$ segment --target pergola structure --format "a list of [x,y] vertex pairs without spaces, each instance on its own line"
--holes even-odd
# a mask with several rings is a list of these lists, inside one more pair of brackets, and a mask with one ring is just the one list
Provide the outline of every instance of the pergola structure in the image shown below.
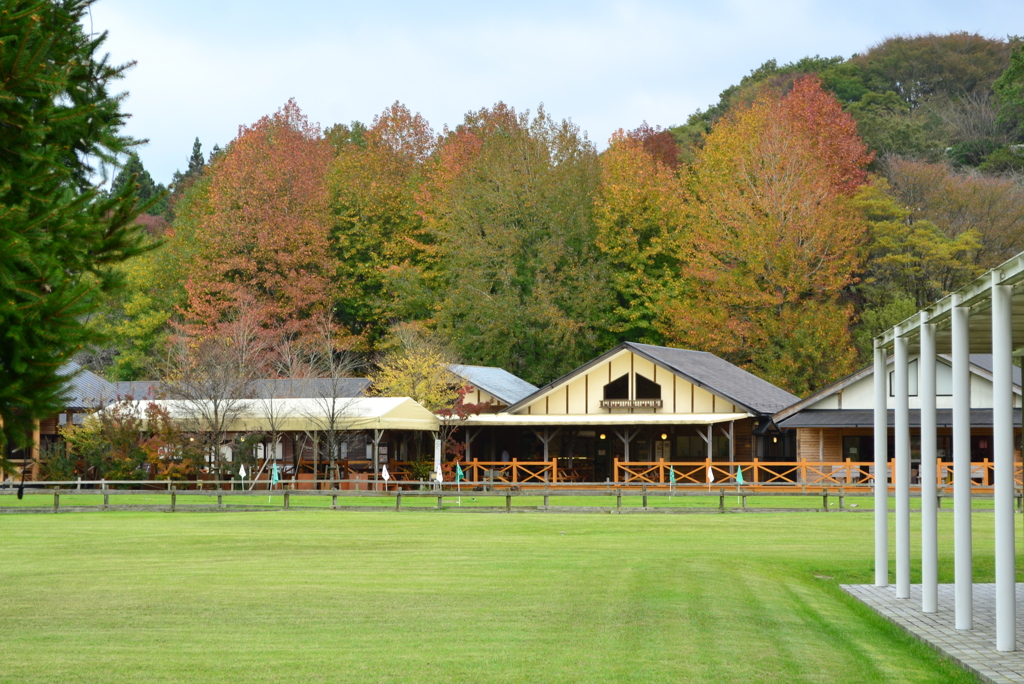
[[909,356],[918,353],[920,416],[922,548],[922,612],[938,612],[937,549],[936,403],[935,358],[938,353],[952,354],[955,586],[955,628],[973,629],[973,595],[970,454],[971,411],[969,369],[971,353],[992,353],[996,608],[996,648],[1000,651],[1016,650],[1014,502],[1015,484],[1013,398],[1013,359],[1024,346],[1024,252],[877,337],[874,342],[875,530],[875,585],[888,586],[888,483],[886,479],[888,426],[886,402],[887,357],[891,349],[894,358],[895,470],[893,477],[896,500],[896,598],[910,599],[910,465]]

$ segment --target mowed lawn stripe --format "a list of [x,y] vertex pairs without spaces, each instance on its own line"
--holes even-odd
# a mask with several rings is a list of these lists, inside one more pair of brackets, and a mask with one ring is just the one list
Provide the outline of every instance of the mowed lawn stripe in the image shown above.
[[[975,681],[841,592],[838,583],[871,581],[872,516],[779,513],[743,516],[448,515],[413,511],[402,513],[302,511],[200,515],[116,511],[55,516],[0,516],[0,572],[7,590],[0,593],[7,656],[0,668],[0,682],[447,682],[911,681],[920,682]],[[980,573],[992,567],[982,539],[991,538],[990,515],[975,519]],[[943,543],[942,573],[951,578],[951,546]],[[943,539],[951,538],[951,520],[941,519]]]

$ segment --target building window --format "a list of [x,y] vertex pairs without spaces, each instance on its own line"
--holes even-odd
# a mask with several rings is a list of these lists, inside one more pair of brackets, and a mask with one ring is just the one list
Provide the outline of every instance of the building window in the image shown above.
[[636,399],[661,399],[661,386],[653,381],[639,374],[636,374]]
[[629,399],[629,375],[625,374],[609,383],[604,386],[604,399]]

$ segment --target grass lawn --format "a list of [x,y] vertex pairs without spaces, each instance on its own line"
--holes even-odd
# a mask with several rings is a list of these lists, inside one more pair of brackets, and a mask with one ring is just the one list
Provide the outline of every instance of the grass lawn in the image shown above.
[[[769,682],[969,682],[976,681],[842,593],[838,583],[872,581],[872,515],[789,514],[672,516],[529,515],[464,515],[430,512],[341,512],[291,510],[260,513],[185,514],[122,512],[0,516],[3,648],[0,682]],[[992,581],[991,515],[975,518],[977,581]],[[941,581],[952,581],[951,516],[941,516]]]

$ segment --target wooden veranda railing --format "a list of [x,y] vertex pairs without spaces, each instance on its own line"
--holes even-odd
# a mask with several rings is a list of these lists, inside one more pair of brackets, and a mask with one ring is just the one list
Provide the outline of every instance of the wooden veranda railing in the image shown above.
[[[615,459],[613,482],[638,485],[671,483],[673,471],[677,485],[709,484],[740,484],[739,474],[742,470],[742,482],[749,485],[806,485],[839,486],[872,485],[875,479],[874,462],[827,462],[807,461],[785,462],[766,462],[755,460],[748,462],[723,462],[707,460],[700,462],[626,462]],[[994,463],[987,459],[971,464],[971,480],[978,485],[988,488],[993,483]],[[954,480],[954,468],[952,463],[937,460],[937,485],[951,485]],[[1022,466],[1019,461],[1015,466],[1015,481],[1018,486],[1024,484]],[[888,482],[892,483],[892,474],[895,470],[895,460],[889,460],[886,476]],[[912,469],[912,483],[919,483],[919,465]]]

